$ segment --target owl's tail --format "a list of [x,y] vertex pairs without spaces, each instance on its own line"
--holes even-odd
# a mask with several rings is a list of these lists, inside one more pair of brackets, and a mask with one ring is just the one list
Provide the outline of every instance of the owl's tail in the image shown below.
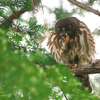
[[90,93],[92,92],[92,87],[90,83],[89,76],[88,74],[83,74],[85,75],[74,75],[79,78],[80,78],[81,82],[82,82],[83,88],[86,87],[89,89]]

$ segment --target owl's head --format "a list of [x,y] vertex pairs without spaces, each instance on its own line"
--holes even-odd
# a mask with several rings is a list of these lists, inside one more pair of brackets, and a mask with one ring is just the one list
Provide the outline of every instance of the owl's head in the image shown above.
[[79,25],[79,20],[77,18],[73,17],[67,17],[65,18],[64,18],[58,21],[55,25],[55,31],[58,36],[60,37],[64,36],[62,37],[66,37],[66,32],[70,38],[74,38],[77,32]]

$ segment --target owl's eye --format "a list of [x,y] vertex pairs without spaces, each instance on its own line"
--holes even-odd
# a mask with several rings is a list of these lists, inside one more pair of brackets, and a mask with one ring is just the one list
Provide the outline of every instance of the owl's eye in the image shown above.
[[57,28],[57,31],[61,32],[62,30],[62,28]]
[[68,29],[71,29],[72,27],[72,25],[70,24],[69,25],[68,24],[66,28]]

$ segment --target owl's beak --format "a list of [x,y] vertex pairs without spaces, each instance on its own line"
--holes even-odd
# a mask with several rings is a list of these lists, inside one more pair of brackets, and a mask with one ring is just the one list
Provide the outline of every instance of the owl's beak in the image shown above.
[[62,31],[64,35],[65,33],[65,28],[62,28]]

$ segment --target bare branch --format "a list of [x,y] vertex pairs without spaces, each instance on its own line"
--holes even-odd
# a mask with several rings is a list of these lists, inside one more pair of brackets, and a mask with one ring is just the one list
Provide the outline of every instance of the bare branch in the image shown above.
[[71,70],[74,74],[75,72],[75,76],[76,75],[89,74],[100,73],[100,58],[99,60],[95,60],[92,64],[88,64],[75,67],[76,66],[72,66],[70,69],[70,72]]
[[70,2],[74,4],[79,7],[84,9],[97,15],[100,16],[100,12],[99,11],[92,8],[82,3],[75,0],[67,0]]

